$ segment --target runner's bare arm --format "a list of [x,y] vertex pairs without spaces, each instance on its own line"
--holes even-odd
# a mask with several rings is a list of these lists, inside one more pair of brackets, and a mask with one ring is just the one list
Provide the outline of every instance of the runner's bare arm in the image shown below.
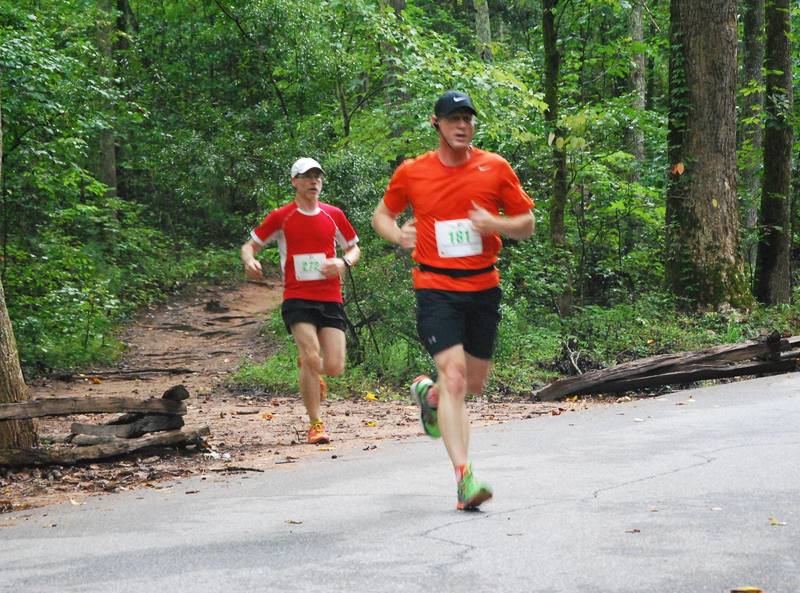
[[357,244],[355,244],[347,249],[341,258],[332,258],[325,261],[320,270],[325,277],[330,277],[336,274],[343,275],[347,267],[351,267],[355,265],[360,258],[361,251]]
[[470,219],[475,229],[483,235],[497,233],[511,239],[525,239],[531,236],[535,229],[535,220],[532,211],[522,214],[513,216],[493,215],[483,208],[477,205],[473,201],[473,208],[469,213]]
[[262,268],[260,263],[255,257],[262,247],[252,239],[250,239],[241,247],[241,258],[244,265],[246,276],[254,280],[258,280],[262,278]]
[[382,200],[374,211],[372,222],[372,227],[381,237],[406,249],[414,249],[416,242],[416,235],[415,220],[412,218],[406,221],[401,228],[399,227],[396,220],[398,215],[387,208]]
[[344,261],[346,258],[346,263],[351,267],[355,265],[359,260],[361,255],[361,251],[358,245],[354,243],[354,245],[347,249],[342,258]]

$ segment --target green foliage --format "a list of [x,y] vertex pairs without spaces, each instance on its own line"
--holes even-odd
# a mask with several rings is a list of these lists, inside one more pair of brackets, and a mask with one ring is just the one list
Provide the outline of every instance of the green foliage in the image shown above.
[[[609,0],[559,4],[558,35],[561,60],[558,137],[544,119],[540,1],[491,2],[494,62],[485,64],[477,56],[472,3],[411,0],[399,18],[388,5],[368,0],[304,2],[297,0],[155,2],[128,1],[130,12],[105,14],[90,0],[51,2],[0,0],[0,86],[3,114],[3,175],[0,206],[3,278],[26,369],[70,366],[113,358],[120,348],[113,340],[114,326],[134,311],[195,280],[212,280],[240,271],[236,249],[268,211],[292,198],[288,167],[298,156],[314,156],[327,168],[323,198],[344,209],[359,234],[364,257],[345,284],[346,309],[357,329],[350,337],[350,372],[332,383],[344,394],[356,395],[379,380],[400,389],[414,373],[433,369],[416,336],[409,255],[376,238],[369,221],[397,161],[436,147],[437,138],[428,121],[437,94],[455,87],[471,93],[479,112],[475,144],[506,156],[537,205],[537,236],[530,241],[508,242],[499,263],[506,297],[492,389],[520,392],[569,370],[568,349],[590,366],[747,336],[773,325],[789,331],[797,325],[794,309],[756,310],[735,322],[731,316],[685,316],[663,295],[666,174],[669,168],[667,118],[669,2],[646,7],[645,42],[633,44],[627,24],[631,3]],[[556,253],[550,241],[551,146],[563,148],[567,158],[566,253]],[[292,346],[279,322],[270,339],[284,340],[277,356],[244,380],[295,390]],[[118,183],[114,198],[99,181],[99,139],[103,130],[114,130]],[[635,53],[644,52],[649,62],[647,108],[638,110],[626,82]],[[561,320],[555,305],[570,272],[578,308],[573,318]],[[646,158],[638,163],[627,141],[632,128],[643,132]],[[762,155],[745,145],[738,155],[742,166],[755,167]],[[105,54],[98,34],[111,26],[112,56]],[[742,115],[742,125],[760,124],[764,110]],[[264,260],[278,263],[277,248],[263,251]],[[782,104],[787,120],[795,127],[799,118]],[[742,204],[759,198],[742,189]],[[672,100],[685,101],[680,83]],[[759,90],[746,83],[741,95]]]
[[292,347],[287,346],[274,354],[262,364],[245,364],[231,376],[230,381],[236,384],[246,386],[256,386],[267,391],[268,393],[277,395],[297,393],[299,388],[296,361],[296,350]]
[[117,325],[138,307],[149,304],[182,287],[190,280],[206,280],[223,278],[240,269],[237,254],[231,250],[198,252],[170,243],[162,233],[141,223],[139,207],[118,200],[106,199],[104,208],[82,204],[52,214],[48,226],[41,230],[36,243],[9,244],[4,262],[7,303],[14,326],[23,366],[28,370],[79,366],[94,361],[108,362],[120,353],[120,345],[113,336]]

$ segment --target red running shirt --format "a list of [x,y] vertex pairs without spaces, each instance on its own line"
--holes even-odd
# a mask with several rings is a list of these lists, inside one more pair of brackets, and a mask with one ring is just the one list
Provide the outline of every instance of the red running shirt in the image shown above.
[[[432,151],[402,163],[396,170],[384,195],[384,203],[391,212],[398,214],[410,206],[416,221],[417,241],[412,257],[416,262],[440,268],[459,269],[480,269],[493,265],[502,246],[500,236],[496,234],[481,237],[465,223],[474,202],[494,215],[516,216],[530,211],[535,204],[522,188],[518,178],[507,161],[497,154],[472,147],[470,160],[458,167],[449,167],[442,164],[436,152]],[[498,270],[460,278],[414,269],[413,274],[414,288],[428,288],[455,291],[475,291],[493,288],[499,284]]]
[[323,277],[318,269],[324,260],[336,257],[336,245],[345,250],[358,242],[357,234],[343,212],[337,207],[320,202],[317,209],[312,212],[301,210],[294,201],[269,213],[257,228],[251,232],[251,238],[261,246],[274,240],[278,243],[284,287],[283,300],[293,298],[342,303],[341,281],[338,275],[328,278]]

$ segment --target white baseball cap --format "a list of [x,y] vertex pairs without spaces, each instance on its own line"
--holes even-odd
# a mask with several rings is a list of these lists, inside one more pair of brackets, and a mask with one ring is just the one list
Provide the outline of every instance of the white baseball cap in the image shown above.
[[315,159],[304,157],[295,161],[291,168],[291,179],[312,169],[318,169],[324,173],[324,171],[320,164]]

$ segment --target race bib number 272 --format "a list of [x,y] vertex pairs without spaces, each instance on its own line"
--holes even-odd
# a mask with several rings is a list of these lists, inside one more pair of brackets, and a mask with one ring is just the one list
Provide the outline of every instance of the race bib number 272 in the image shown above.
[[295,276],[299,281],[321,280],[325,278],[320,270],[326,259],[325,253],[312,253],[306,254],[293,255]]

